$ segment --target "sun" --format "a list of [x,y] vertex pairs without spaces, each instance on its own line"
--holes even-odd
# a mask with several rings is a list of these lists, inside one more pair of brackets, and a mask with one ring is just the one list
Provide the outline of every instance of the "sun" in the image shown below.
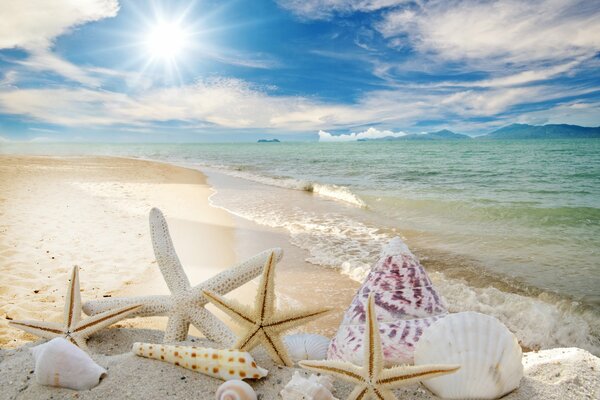
[[159,22],[148,32],[145,44],[148,52],[153,59],[168,61],[175,60],[187,46],[187,32],[178,23],[172,22]]

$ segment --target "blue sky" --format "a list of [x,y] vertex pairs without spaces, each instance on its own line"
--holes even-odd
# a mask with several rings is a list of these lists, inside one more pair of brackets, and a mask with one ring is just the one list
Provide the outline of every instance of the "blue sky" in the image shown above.
[[447,129],[476,136],[513,122],[536,124],[563,123],[600,126],[600,2],[567,0],[498,1],[314,0],[167,1],[69,0],[24,0],[0,2],[0,140],[143,141],[224,141],[276,137],[303,140],[331,134],[371,137]]

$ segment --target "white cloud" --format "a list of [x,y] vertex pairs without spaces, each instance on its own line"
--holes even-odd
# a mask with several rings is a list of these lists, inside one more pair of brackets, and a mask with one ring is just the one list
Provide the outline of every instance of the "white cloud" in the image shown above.
[[334,135],[328,132],[321,130],[318,133],[320,142],[345,142],[356,141],[360,139],[374,139],[388,137],[399,137],[407,134],[404,132],[395,132],[388,130],[384,130],[382,131],[372,127],[371,127],[366,130],[361,132],[348,134]]
[[70,80],[91,86],[99,86],[100,81],[86,70],[57,56],[51,52],[55,38],[68,32],[74,27],[93,21],[115,16],[119,9],[118,0],[21,0],[17,1],[0,1],[0,49],[13,48],[21,48],[29,53],[30,57],[20,63],[28,68],[39,71],[50,71],[63,76]]
[[75,26],[113,16],[117,14],[119,7],[117,0],[20,0],[16,1],[0,1],[0,48],[21,48],[29,50],[36,49],[45,49],[51,47],[54,38],[65,33],[71,28]]
[[592,57],[600,51],[600,8],[597,3],[584,0],[534,0],[525,2],[516,0],[488,1],[469,0],[465,1],[435,0],[430,2],[426,2],[417,7],[395,9],[387,13],[376,28],[386,37],[392,39],[405,37],[412,47],[423,53],[432,53],[446,60],[496,60],[502,63],[529,63],[533,61],[561,61],[584,57]]
[[317,19],[327,19],[331,17],[336,13],[345,14],[358,11],[367,12],[383,9],[399,5],[400,4],[407,3],[411,0],[278,0],[278,4],[283,8],[292,12],[296,15],[304,19],[314,20]]

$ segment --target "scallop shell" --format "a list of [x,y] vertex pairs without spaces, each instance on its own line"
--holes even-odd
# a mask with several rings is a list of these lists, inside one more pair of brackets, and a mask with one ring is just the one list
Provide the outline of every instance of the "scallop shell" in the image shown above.
[[132,347],[132,352],[139,356],[165,361],[184,368],[202,373],[219,379],[226,380],[259,379],[266,376],[268,371],[258,366],[251,355],[247,352],[235,350],[221,350],[217,349],[187,346],[169,345],[143,343],[134,343]]
[[217,390],[215,397],[216,400],[257,400],[257,396],[255,392],[252,387],[248,384],[241,380],[230,380],[222,384],[221,384]]
[[63,337],[55,338],[48,342],[31,348],[31,351],[35,360],[35,377],[38,384],[50,386],[61,387],[79,390],[88,390],[98,385],[102,377],[106,375],[106,370],[97,364],[82,350]]
[[414,355],[415,365],[444,363],[461,365],[460,370],[456,373],[427,380],[422,383],[435,394],[446,399],[497,399],[517,388],[523,375],[522,351],[515,336],[497,318],[474,312],[462,312],[447,316],[434,324],[426,330],[417,344]]
[[283,400],[338,400],[332,395],[333,385],[331,376],[327,375],[321,375],[319,376],[312,374],[307,378],[303,377],[297,370],[292,378],[280,393]]
[[362,365],[364,331],[368,295],[374,292],[377,315],[381,337],[385,365],[389,367],[400,364],[412,364],[415,344],[424,330],[446,314],[447,310],[442,298],[437,292],[420,262],[399,237],[394,237],[382,250],[380,258],[374,265],[345,314],[337,334],[331,341],[327,357],[334,360],[338,359]]
[[323,360],[327,358],[327,351],[330,343],[330,339],[322,335],[301,333],[302,334],[297,334],[289,335],[284,337],[284,342],[288,350],[288,352],[293,361],[296,362],[303,360]]

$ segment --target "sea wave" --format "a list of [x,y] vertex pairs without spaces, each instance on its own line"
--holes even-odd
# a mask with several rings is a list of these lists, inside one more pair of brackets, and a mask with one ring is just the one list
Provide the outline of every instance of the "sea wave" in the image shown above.
[[312,193],[325,198],[346,203],[358,207],[363,208],[367,207],[366,203],[356,194],[351,191],[348,187],[339,185],[322,183],[303,180],[280,176],[269,176],[253,172],[242,166],[209,165],[208,167],[215,169],[230,176],[240,178],[267,185],[296,190]]
[[[383,245],[399,233],[394,229],[383,227],[360,220],[346,213],[319,210],[289,205],[299,204],[288,197],[284,199],[270,193],[262,198],[259,187],[254,190],[238,190],[231,188],[223,194],[217,185],[217,194],[210,199],[213,204],[226,209],[234,214],[262,225],[287,230],[292,244],[307,251],[306,261],[316,265],[336,269],[361,283],[370,271],[372,263],[377,259]],[[483,287],[473,287],[461,278],[449,277],[439,270],[430,270],[433,279],[453,312],[469,310],[477,311],[497,317],[513,331],[524,346],[533,349],[578,346],[600,356],[600,319],[596,313],[581,308],[579,303],[566,298],[540,292],[530,295],[524,290],[514,292],[502,290],[491,281]]]

